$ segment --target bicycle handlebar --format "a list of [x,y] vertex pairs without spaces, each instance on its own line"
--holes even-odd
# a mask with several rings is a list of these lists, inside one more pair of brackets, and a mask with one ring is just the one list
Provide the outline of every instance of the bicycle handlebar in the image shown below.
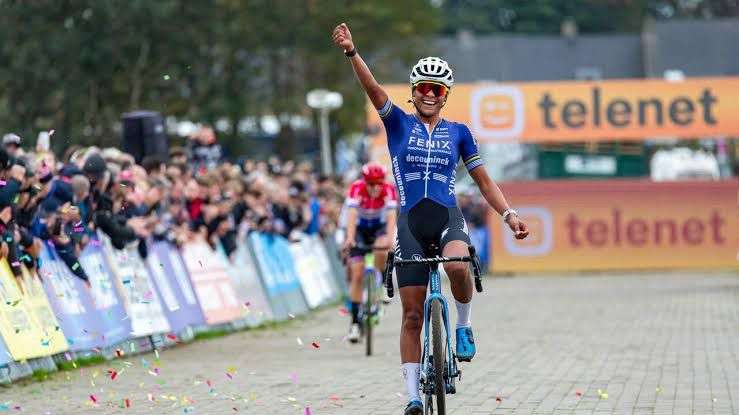
[[469,256],[459,257],[438,257],[425,258],[400,260],[397,259],[394,261],[395,265],[399,266],[417,264],[430,264],[450,262],[471,262],[475,260]]
[[472,265],[476,291],[483,292],[481,277],[481,266],[474,246],[471,245],[468,247],[470,255],[461,257],[442,257],[438,256],[430,258],[407,259],[405,260],[398,258],[391,254],[388,256],[383,276],[388,295],[391,299],[394,295],[394,288],[392,280],[392,272],[395,266],[400,266],[416,264],[421,264],[428,265],[449,262],[470,262]]

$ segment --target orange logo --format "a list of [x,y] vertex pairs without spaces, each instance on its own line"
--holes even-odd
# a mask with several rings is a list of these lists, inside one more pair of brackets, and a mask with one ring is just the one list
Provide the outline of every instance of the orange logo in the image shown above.
[[514,103],[510,95],[489,95],[482,98],[480,104],[480,120],[482,127],[489,130],[510,129],[513,125],[515,120]]
[[471,97],[471,122],[474,134],[484,138],[503,139],[517,138],[522,134],[525,121],[523,96],[519,88],[512,86],[493,86],[480,88],[473,91]]
[[526,239],[522,240],[517,240],[506,223],[502,222],[505,248],[511,255],[520,256],[540,256],[548,254],[553,249],[553,216],[550,210],[542,206],[523,206],[518,209],[519,216],[528,226],[530,233]]

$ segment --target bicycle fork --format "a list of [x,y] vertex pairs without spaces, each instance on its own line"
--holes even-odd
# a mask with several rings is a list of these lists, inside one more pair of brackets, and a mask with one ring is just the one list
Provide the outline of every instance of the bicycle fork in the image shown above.
[[430,293],[427,297],[424,303],[424,340],[422,350],[420,378],[421,386],[424,394],[434,394],[434,383],[428,379],[433,379],[436,374],[434,373],[433,360],[441,357],[430,355],[430,342],[431,308],[433,301],[438,301],[442,306],[442,319],[446,336],[446,358],[447,364],[445,369],[446,373],[441,374],[443,377],[446,389],[445,393],[452,394],[456,393],[455,378],[461,379],[461,372],[457,367],[455,354],[453,352],[450,332],[449,327],[449,315],[447,302],[441,293],[440,280],[440,276],[438,270],[432,270],[430,278]]

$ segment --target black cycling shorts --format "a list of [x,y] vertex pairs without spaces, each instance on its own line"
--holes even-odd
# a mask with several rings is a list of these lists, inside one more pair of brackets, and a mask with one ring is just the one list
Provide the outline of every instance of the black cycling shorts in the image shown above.
[[370,227],[357,227],[355,237],[355,246],[350,249],[349,254],[349,258],[362,257],[368,253],[372,252],[372,248],[377,238],[385,234],[386,226],[384,223],[379,225]]
[[[404,259],[422,258],[432,256],[427,250],[430,243],[438,246],[440,255],[447,243],[457,240],[470,244],[467,226],[459,207],[446,207],[429,199],[423,199],[406,213],[401,213],[398,219],[398,231],[395,246],[395,256]],[[419,264],[417,265],[407,265],[396,267],[398,286],[424,286],[428,285],[431,266]]]

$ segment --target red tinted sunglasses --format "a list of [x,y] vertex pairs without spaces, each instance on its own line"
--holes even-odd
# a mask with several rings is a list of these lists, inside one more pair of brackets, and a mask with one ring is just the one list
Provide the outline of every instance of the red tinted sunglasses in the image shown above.
[[440,97],[444,96],[448,93],[448,89],[446,86],[439,84],[427,82],[422,82],[415,85],[415,89],[419,91],[423,95],[427,95],[429,91],[433,91],[435,97]]

